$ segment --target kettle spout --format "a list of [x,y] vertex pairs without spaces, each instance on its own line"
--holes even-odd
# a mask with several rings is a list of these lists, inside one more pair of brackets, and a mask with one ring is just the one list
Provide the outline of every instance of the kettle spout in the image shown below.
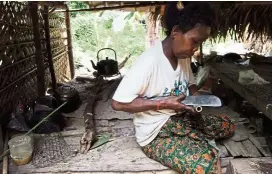
[[92,66],[96,71],[97,69],[97,67],[91,59]]

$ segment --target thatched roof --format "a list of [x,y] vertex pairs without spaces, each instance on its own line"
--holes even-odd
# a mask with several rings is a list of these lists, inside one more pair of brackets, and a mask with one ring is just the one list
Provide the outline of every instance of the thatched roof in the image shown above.
[[[272,1],[208,1],[212,5],[216,12],[217,19],[212,35],[212,39],[221,39],[226,38],[229,34],[237,40],[246,40],[247,38],[245,32],[252,39],[259,39],[263,40],[271,39],[272,35]],[[70,9],[71,12],[82,11],[89,11],[110,10],[117,9],[135,11],[150,12],[152,16],[155,20],[161,18],[164,13],[165,6],[170,2],[167,1],[86,1],[90,9],[79,9],[75,10]],[[191,1],[181,1],[184,6],[193,2]]]
[[263,41],[270,39],[271,41],[272,33],[272,2],[267,3],[253,4],[251,2],[247,2],[239,4],[232,2],[226,2],[226,4],[222,4],[218,6],[214,6],[216,13],[217,18],[215,26],[213,32],[212,36],[215,40],[218,36],[222,36],[219,38],[225,38],[229,34],[237,40],[241,39],[242,40],[248,40],[249,38],[256,39],[260,39]]

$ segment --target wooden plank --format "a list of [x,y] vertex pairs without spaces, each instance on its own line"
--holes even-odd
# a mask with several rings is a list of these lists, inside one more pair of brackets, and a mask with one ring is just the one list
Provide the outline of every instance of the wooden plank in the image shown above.
[[234,158],[235,157],[240,157],[240,156],[244,157],[248,157],[248,156],[247,152],[241,142],[235,142],[231,140],[226,140],[223,142],[225,146]]
[[230,160],[234,159],[234,157],[228,157],[224,158],[220,158],[221,167],[227,167],[229,164]]
[[229,156],[229,154],[225,146],[221,145],[218,143],[216,143],[217,146],[219,150],[219,156],[222,158],[224,158]]
[[46,96],[45,95],[46,88],[45,85],[45,71],[44,60],[42,54],[41,40],[40,31],[39,19],[38,10],[38,4],[35,2],[29,2],[32,20],[33,29],[34,39],[36,51],[35,60],[36,58],[37,72],[37,77],[38,93],[40,97]]
[[247,132],[241,129],[236,129],[234,134],[231,138],[231,140],[235,141],[236,142],[240,142],[248,139],[248,137],[249,137]]
[[252,144],[250,140],[246,140],[242,142],[243,145],[247,151],[249,155],[249,157],[260,157],[262,156],[259,152],[257,148]]
[[254,137],[260,142],[261,146],[267,146],[266,138],[264,137]]
[[223,168],[222,169],[222,174],[226,174],[227,168],[225,167]]
[[[10,163],[10,172],[13,173],[43,173],[63,173],[68,172],[72,173],[79,172],[85,173],[84,172],[94,173],[98,172],[114,172],[118,173],[135,172],[139,172],[152,171],[157,172],[169,170],[169,168],[164,166],[157,162],[147,157],[142,151],[136,141],[134,137],[124,137],[122,138],[116,138],[115,140],[90,151],[86,155],[80,154],[74,157],[71,157],[67,162],[63,163],[57,163],[51,166],[43,168],[36,168],[30,164],[22,166],[16,166]],[[65,140],[71,145],[77,145],[77,148],[79,143],[80,137],[66,137]]]
[[235,82],[230,78],[223,74],[219,69],[219,67],[217,69],[216,66],[221,66],[222,65],[218,63],[217,65],[212,66],[212,67],[211,71],[227,85],[231,88],[242,97],[245,99],[254,106],[260,111],[264,113],[268,118],[272,119],[272,112],[268,112],[272,110],[267,106],[269,104],[262,100],[261,100],[252,92],[236,82]]
[[56,87],[56,80],[54,67],[53,63],[53,59],[51,47],[50,37],[49,20],[49,16],[48,14],[49,10],[48,6],[44,6],[44,12],[43,16],[44,20],[45,33],[47,49],[48,61],[51,78],[52,86],[53,91],[55,91]]
[[70,69],[71,75],[71,79],[73,79],[75,74],[74,62],[72,48],[71,30],[70,23],[70,16],[67,5],[66,4],[67,11],[66,9],[65,15],[65,19],[67,32],[67,36],[68,50],[68,54]]
[[266,157],[270,157],[271,155],[271,153],[267,150],[265,150],[261,144],[258,140],[259,139],[255,139],[257,138],[255,137],[251,135],[250,134],[249,140],[255,145],[262,155]]
[[230,162],[227,168],[227,174],[255,174],[272,173],[272,158],[270,157],[264,157],[262,158],[242,158],[234,159],[230,160]]

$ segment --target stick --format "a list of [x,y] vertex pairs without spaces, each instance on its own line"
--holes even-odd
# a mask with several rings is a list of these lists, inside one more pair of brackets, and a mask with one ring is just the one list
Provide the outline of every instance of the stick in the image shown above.
[[[8,174],[8,158],[6,155],[3,160],[2,174]],[[6,151],[8,148],[8,138],[9,134],[7,130],[5,138],[4,150]]]
[[123,68],[128,60],[131,56],[131,54],[128,55],[130,56],[126,56],[124,60],[118,65],[118,68],[119,70]]

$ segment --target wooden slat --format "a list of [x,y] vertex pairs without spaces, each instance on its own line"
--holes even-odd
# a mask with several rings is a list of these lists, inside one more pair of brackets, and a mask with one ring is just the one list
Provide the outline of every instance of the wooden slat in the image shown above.
[[255,137],[260,143],[262,146],[267,146],[266,138],[264,137]]
[[[214,74],[219,78],[227,85],[231,88],[242,97],[245,99],[260,111],[264,113],[268,118],[272,119],[272,110],[271,112],[272,106],[269,107],[267,102],[258,98],[258,96],[255,96],[255,94],[238,83],[233,81],[233,80],[226,75],[224,75],[221,71],[221,67],[223,67],[224,66],[218,63],[219,64],[212,65],[212,69],[211,69],[213,73]],[[231,67],[229,68],[233,68],[235,67]],[[236,71],[238,70],[233,70]],[[229,65],[225,65],[227,66]],[[228,67],[224,67],[226,68]]]
[[250,136],[249,138],[251,142],[255,145],[262,155],[266,157],[270,157],[271,155],[271,153],[263,148],[263,147],[256,137],[255,137],[251,135]]
[[229,164],[230,160],[234,159],[234,157],[228,157],[224,158],[220,158],[221,167],[227,167]]
[[245,149],[241,142],[235,142],[231,140],[228,140],[224,141],[225,148],[226,147],[233,157],[240,157],[240,156],[244,157],[248,157],[247,151]]
[[[116,138],[115,140],[90,151],[86,155],[79,154],[75,157],[71,157],[68,161],[64,163],[62,162],[54,164],[54,165],[42,168],[37,168],[30,164],[25,165],[21,166],[15,166],[14,164],[10,164],[10,173],[24,173],[28,174],[35,173],[75,173],[79,172],[86,173],[118,173],[143,173],[147,172],[147,174],[158,173],[162,172],[162,174],[165,174],[166,170],[172,170],[153,160],[148,158],[142,151],[136,141],[134,137],[126,137],[124,138]],[[80,137],[70,136],[64,138],[70,145],[74,145],[79,146]]]
[[229,155],[229,154],[225,146],[221,145],[216,143],[216,144],[219,149],[219,154],[221,158],[228,157]]
[[222,169],[222,174],[226,174],[227,168],[225,167],[223,168]]
[[252,144],[250,140],[246,140],[242,142],[243,146],[244,146],[248,153],[249,157],[262,157],[262,156],[259,152],[257,148]]
[[261,174],[272,173],[272,158],[270,157],[265,157],[261,158],[257,158],[239,159],[234,159],[230,160],[230,162],[227,168],[227,169],[226,173],[231,174]]
[[46,96],[45,95],[45,90],[46,92],[45,83],[45,67],[43,58],[42,53],[41,39],[40,32],[39,20],[38,9],[38,4],[35,2],[29,2],[32,20],[33,28],[34,39],[36,51],[36,57],[35,55],[36,60],[37,70],[37,77],[38,93],[40,97]]
[[47,47],[47,51],[49,67],[51,78],[52,84],[52,88],[54,92],[56,88],[56,79],[54,67],[53,63],[53,59],[51,47],[50,31],[49,26],[50,28],[49,23],[49,17],[48,13],[49,9],[48,6],[44,6],[44,9],[45,13],[43,15],[44,19],[45,31],[46,43]]
[[68,50],[68,54],[70,69],[71,75],[71,79],[73,79],[75,74],[74,62],[72,48],[72,41],[71,34],[70,19],[70,15],[68,10],[68,6],[67,9],[65,13],[65,18],[67,33],[67,38]]

